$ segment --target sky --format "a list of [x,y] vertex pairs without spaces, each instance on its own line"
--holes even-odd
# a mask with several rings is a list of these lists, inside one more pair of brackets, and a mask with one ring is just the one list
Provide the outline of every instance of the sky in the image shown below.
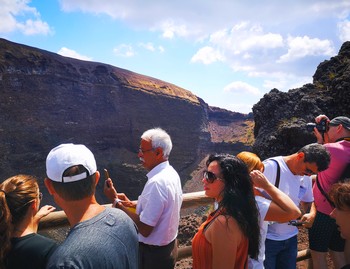
[[253,105],[273,88],[283,91],[301,87],[308,83],[312,83],[312,77],[320,63],[337,55],[342,44],[350,38],[350,0],[179,0],[0,0],[0,38],[54,52],[64,56],[109,64],[171,83],[190,91],[210,105],[242,113],[250,113]]

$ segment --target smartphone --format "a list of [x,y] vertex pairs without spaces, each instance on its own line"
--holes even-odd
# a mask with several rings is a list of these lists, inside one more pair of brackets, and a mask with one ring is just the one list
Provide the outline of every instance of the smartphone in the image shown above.
[[306,223],[306,221],[294,220],[290,220],[288,224],[294,226],[301,226],[301,225]]
[[109,173],[107,169],[104,169],[105,179],[106,179],[110,178]]
[[[110,178],[109,173],[107,169],[104,169],[105,179],[108,180],[106,179]],[[106,181],[108,187],[110,188],[111,187],[108,181]]]

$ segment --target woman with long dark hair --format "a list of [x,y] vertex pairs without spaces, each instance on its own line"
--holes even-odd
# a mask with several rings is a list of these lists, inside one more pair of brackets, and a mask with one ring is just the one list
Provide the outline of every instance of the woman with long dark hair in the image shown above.
[[207,220],[203,223],[194,237],[192,243],[193,269],[215,269],[228,268],[243,269],[247,268],[248,262],[248,255],[253,258],[257,258],[259,251],[259,240],[260,236],[258,219],[259,215],[254,195],[252,183],[246,166],[243,161],[231,155],[225,154],[210,155],[206,163],[207,168],[204,172],[203,182],[206,195],[215,199],[218,204],[218,209],[209,215]]
[[52,212],[55,208],[47,205],[39,209],[41,199],[42,195],[39,191],[39,187],[35,177],[27,175],[19,175],[9,178],[0,184],[0,268],[13,268],[20,269],[37,268],[35,269],[45,268],[46,263],[49,256],[56,248],[56,243],[52,240],[37,234],[38,227],[40,219]]

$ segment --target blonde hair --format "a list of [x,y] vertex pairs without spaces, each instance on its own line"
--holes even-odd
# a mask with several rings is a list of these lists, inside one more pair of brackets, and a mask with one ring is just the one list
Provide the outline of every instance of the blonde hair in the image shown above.
[[21,222],[25,216],[31,203],[37,198],[38,198],[39,188],[36,177],[26,175],[17,175],[7,179],[2,183],[0,185],[0,243],[1,241],[0,250],[0,268],[4,268],[4,260],[11,247],[11,239],[14,228],[14,226]]
[[251,152],[245,151],[241,151],[237,156],[237,158],[241,159],[247,166],[248,167],[248,171],[250,172],[253,170],[258,170],[263,171],[264,167],[264,166],[259,157],[255,154]]

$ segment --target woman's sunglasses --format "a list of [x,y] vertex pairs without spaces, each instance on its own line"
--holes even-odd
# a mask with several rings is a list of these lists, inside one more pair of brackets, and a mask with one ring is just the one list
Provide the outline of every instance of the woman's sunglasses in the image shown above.
[[222,179],[218,177],[213,173],[209,171],[204,171],[203,176],[206,180],[208,183],[212,183],[216,180],[222,180]]

